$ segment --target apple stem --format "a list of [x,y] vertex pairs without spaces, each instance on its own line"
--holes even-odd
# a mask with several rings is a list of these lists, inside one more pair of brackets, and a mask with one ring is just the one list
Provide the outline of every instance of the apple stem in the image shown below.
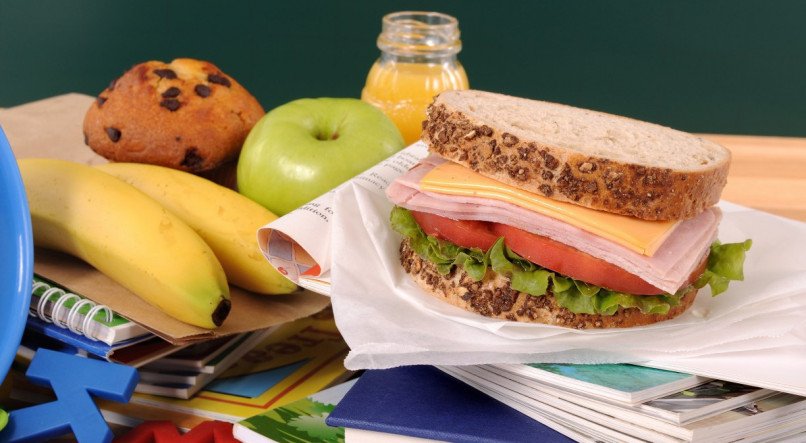
[[339,134],[338,132],[334,132],[328,137],[326,134],[322,133],[318,133],[316,137],[319,141],[335,140],[339,138]]

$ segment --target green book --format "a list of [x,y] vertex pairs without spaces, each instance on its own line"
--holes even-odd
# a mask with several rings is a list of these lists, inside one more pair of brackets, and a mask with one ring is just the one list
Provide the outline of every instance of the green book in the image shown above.
[[42,320],[110,345],[114,345],[123,341],[152,334],[148,330],[136,323],[116,313],[106,306],[98,304],[44,277],[34,274],[33,278],[32,295],[29,311],[30,315],[38,317]]
[[283,406],[269,410],[236,423],[233,428],[233,436],[245,443],[266,443],[270,442],[287,443],[319,442],[326,443],[345,443],[344,429],[339,427],[330,427],[324,421],[354,384],[357,379],[353,379]]

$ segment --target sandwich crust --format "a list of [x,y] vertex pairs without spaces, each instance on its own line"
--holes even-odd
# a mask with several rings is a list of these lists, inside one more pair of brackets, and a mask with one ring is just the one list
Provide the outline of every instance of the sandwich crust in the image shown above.
[[[691,218],[717,203],[726,182],[730,159],[730,152],[715,143],[661,126],[612,115],[556,104],[523,99],[478,91],[461,91],[440,94],[430,106],[424,123],[422,139],[429,145],[429,150],[492,179],[557,200],[571,202],[585,207],[648,220],[674,220]],[[620,136],[649,152],[656,166],[602,155],[600,148],[580,149],[579,144],[603,142],[584,133],[586,128],[595,127],[614,136],[607,142],[618,146]],[[512,120],[533,118],[529,113],[529,105],[547,109],[545,116],[563,116],[562,125],[580,125],[567,130],[574,133],[574,145],[548,141],[558,137],[553,133],[545,136],[540,131],[553,126],[545,121],[539,121],[534,128],[523,129],[519,124],[508,128],[500,124],[500,114],[512,111]],[[674,149],[664,150],[663,139],[671,139],[677,144]],[[480,111],[486,104],[492,104],[489,111]],[[641,134],[630,133],[630,129],[639,129]],[[697,152],[692,158],[670,158],[691,156],[690,152]]]
[[546,324],[579,329],[602,328],[624,328],[650,324],[674,318],[690,307],[696,297],[697,289],[693,290],[681,298],[679,305],[671,307],[667,314],[644,314],[637,308],[621,308],[612,316],[585,314],[576,314],[557,304],[553,295],[534,296],[511,289],[508,278],[489,269],[482,281],[474,282],[462,268],[456,267],[446,276],[439,274],[434,264],[422,258],[411,248],[409,239],[405,238],[400,245],[400,258],[403,268],[421,288],[431,295],[458,307],[484,316],[505,320]]

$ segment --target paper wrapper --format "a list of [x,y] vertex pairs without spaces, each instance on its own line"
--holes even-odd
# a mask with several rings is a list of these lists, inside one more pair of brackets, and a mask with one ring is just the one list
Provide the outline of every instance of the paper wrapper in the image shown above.
[[578,330],[552,326],[490,319],[449,305],[421,290],[402,269],[398,256],[399,236],[390,229],[388,219],[392,206],[384,196],[368,192],[358,185],[336,193],[335,204],[338,208],[332,228],[333,266],[331,270],[333,307],[340,329],[352,350],[347,360],[348,368],[380,368],[422,363],[452,365],[533,361],[586,363],[636,361],[697,356],[714,352],[740,351],[803,343],[797,333],[805,331],[806,299],[806,225],[723,202],[724,219],[720,227],[720,238],[724,243],[753,238],[754,244],[745,263],[745,282],[734,282],[726,293],[714,298],[705,287],[690,309],[675,319],[647,326],[626,329]]
[[[496,363],[559,362],[584,363],[646,362],[696,361],[696,357],[730,353],[771,352],[806,348],[806,224],[782,218],[725,202],[719,204],[724,213],[719,237],[724,243],[753,239],[753,247],[747,254],[744,282],[733,282],[729,290],[714,298],[707,287],[701,290],[693,306],[675,319],[643,327],[584,331],[552,326],[505,321],[485,317],[457,308],[425,293],[406,274],[399,263],[398,250],[401,237],[390,228],[389,217],[392,206],[383,193],[359,181],[352,181],[337,189],[329,198],[334,212],[330,215],[329,234],[330,292],[338,326],[351,349],[345,365],[351,369],[371,369],[418,364],[462,365]],[[806,371],[806,359],[800,359],[800,368]],[[806,393],[806,384],[801,383],[802,392]]]
[[[108,306],[115,311],[140,324],[173,344],[182,344],[271,327],[319,312],[329,304],[329,298],[304,290],[289,295],[273,296],[259,295],[231,286],[232,310],[222,326],[215,330],[207,330],[173,319],[80,260],[65,255],[37,249],[34,258],[35,272],[95,301]],[[0,124],[5,130],[17,158],[35,157],[64,159],[87,164],[106,163],[105,159],[95,153],[83,143],[82,128],[83,116],[95,98],[80,94],[67,94],[11,108],[0,110]]]
[[[675,319],[643,327],[581,331],[573,329],[492,319],[454,307],[422,291],[402,269],[398,255],[401,237],[390,229],[389,216],[392,206],[383,193],[385,186],[428,152],[424,144],[416,143],[324,196],[263,228],[259,234],[264,252],[276,266],[289,268],[301,284],[310,284],[309,276],[325,283],[316,287],[323,293],[330,294],[338,327],[351,349],[345,363],[349,369],[374,369],[417,364],[457,365],[544,362],[599,363],[636,362],[806,395],[806,381],[799,374],[806,373],[806,246],[806,224],[724,202],[720,203],[724,216],[718,237],[724,242],[736,242],[751,238],[754,242],[745,262],[745,282],[733,282],[728,291],[714,298],[707,287],[701,290],[692,308]],[[765,360],[753,360],[751,355],[763,355]],[[732,361],[735,371],[724,370]]]

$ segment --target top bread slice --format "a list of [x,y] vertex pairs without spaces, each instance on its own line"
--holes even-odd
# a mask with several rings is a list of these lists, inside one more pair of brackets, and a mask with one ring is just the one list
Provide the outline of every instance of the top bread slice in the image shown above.
[[429,146],[429,150],[496,180],[529,191],[594,209],[649,220],[674,220],[691,218],[717,202],[725,185],[730,161],[730,152],[720,145],[693,135],[651,123],[575,107],[481,91],[443,91],[430,106],[423,127],[423,139]]

